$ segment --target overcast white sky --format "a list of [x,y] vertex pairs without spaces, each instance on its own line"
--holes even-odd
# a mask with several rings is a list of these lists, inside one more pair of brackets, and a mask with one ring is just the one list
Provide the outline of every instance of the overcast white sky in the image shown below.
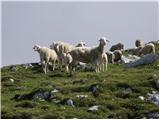
[[104,36],[110,39],[111,42],[106,46],[106,51],[114,44],[120,42],[124,43],[126,49],[127,48],[134,47],[134,43],[137,38],[141,38],[146,42],[159,39],[158,35],[159,31],[158,26],[159,26],[158,13],[158,2],[153,2],[2,2],[2,66],[6,65],[23,63],[34,62],[39,61],[39,56],[32,48],[34,44],[38,44],[42,46],[48,46],[54,41],[61,41],[68,42],[72,44],[76,44],[81,41],[83,41],[89,46],[94,46],[98,45],[98,38]]

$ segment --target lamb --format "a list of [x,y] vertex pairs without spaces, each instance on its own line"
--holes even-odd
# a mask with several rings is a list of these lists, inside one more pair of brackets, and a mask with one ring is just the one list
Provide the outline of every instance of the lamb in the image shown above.
[[110,51],[121,50],[125,49],[124,48],[124,44],[120,43],[119,43],[115,45],[113,45],[110,49]]
[[152,53],[153,54],[155,54],[155,45],[153,43],[149,43],[147,44],[143,47],[137,52],[138,56],[141,56]]
[[113,52],[109,51],[107,52],[106,52],[108,59],[109,64],[110,63],[114,63],[115,56]]
[[99,72],[100,68],[100,64],[102,63],[102,57],[101,59],[103,52],[104,54],[104,48],[107,42],[108,42],[110,41],[105,38],[105,37],[101,37],[99,41],[100,41],[99,46],[98,46],[94,48],[82,47],[78,47],[69,52],[70,55],[72,56],[73,60],[69,66],[71,70],[72,68],[73,70],[73,65],[74,67],[77,62],[90,63],[96,66],[96,67],[95,71],[98,72]]
[[101,53],[103,54],[99,56],[100,62],[100,70],[98,71],[107,71],[108,58],[106,53]]
[[50,49],[51,48],[44,47],[38,46],[40,45],[36,45],[33,47],[34,51],[37,51],[40,55],[40,60],[42,67],[43,70],[46,75],[47,70],[47,66],[49,62],[52,62],[53,64],[53,71],[55,68],[55,62],[58,61],[59,61],[58,55],[57,55],[55,51]]
[[114,62],[119,62],[117,61],[121,60],[122,56],[122,52],[120,50],[116,50],[113,52],[115,56]]
[[69,65],[72,61],[73,60],[71,55],[68,53],[63,53],[62,55],[62,59],[63,61],[61,62],[64,62],[66,70],[67,73],[69,71],[68,67]]

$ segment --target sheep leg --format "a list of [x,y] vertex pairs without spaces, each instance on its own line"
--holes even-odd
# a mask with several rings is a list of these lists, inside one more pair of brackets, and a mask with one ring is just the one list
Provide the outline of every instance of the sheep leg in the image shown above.
[[53,72],[55,69],[55,62],[53,62]]
[[44,61],[42,61],[42,68],[45,74],[46,74],[46,62]]

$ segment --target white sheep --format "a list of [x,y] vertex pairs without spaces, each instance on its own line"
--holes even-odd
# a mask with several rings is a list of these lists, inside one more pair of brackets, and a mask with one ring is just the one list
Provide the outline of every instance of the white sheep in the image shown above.
[[155,54],[155,45],[153,43],[149,43],[147,44],[143,47],[137,52],[138,56],[141,56],[152,53],[153,54]]
[[68,66],[69,68],[69,65],[72,61],[73,60],[71,55],[68,53],[63,53],[62,56],[62,61],[65,65],[66,71],[67,73],[69,71]]
[[33,47],[34,51],[37,51],[38,52],[40,56],[40,60],[42,67],[43,70],[46,75],[47,70],[47,66],[49,62],[52,62],[53,64],[53,71],[55,68],[55,62],[58,61],[59,61],[59,59],[55,51],[51,49],[46,47],[42,47],[38,45],[36,45]]
[[106,44],[108,41],[105,37],[101,37],[99,41],[100,41],[99,46],[98,46],[94,48],[84,47],[78,47],[69,52],[70,55],[72,56],[73,60],[70,65],[69,65],[72,70],[73,67],[77,62],[90,63],[94,65],[95,65],[96,69],[94,70],[97,72],[99,72],[100,68],[100,66],[102,59],[101,57],[104,52],[104,48]]
[[59,57],[59,63],[61,68],[62,68],[63,60],[64,62],[63,57],[63,53],[67,53],[76,47],[67,43],[61,42],[56,42],[58,43],[52,42],[54,43],[50,45],[50,48],[55,50],[57,54]]
[[108,58],[106,53],[103,53],[103,54],[99,56],[100,62],[100,70],[98,71],[107,71]]

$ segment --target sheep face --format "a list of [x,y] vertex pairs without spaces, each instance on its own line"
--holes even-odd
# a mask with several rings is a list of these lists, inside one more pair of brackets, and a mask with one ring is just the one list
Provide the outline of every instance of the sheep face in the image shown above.
[[108,42],[110,41],[106,39],[108,38],[102,37],[101,36],[100,40],[99,40],[101,45],[105,46],[107,42]]
[[35,45],[33,48],[34,51],[38,51],[40,47],[39,45]]

